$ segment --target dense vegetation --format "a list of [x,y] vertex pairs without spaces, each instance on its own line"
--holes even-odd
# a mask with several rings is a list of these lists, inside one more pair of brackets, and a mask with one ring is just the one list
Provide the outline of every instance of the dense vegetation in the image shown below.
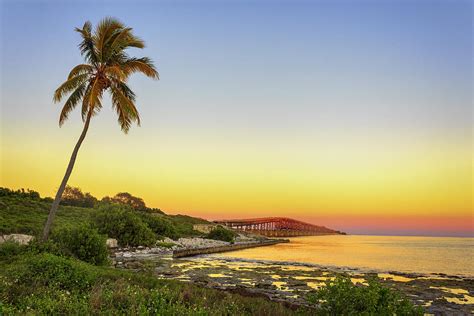
[[229,242],[234,242],[234,240],[237,235],[235,232],[218,225],[210,231],[206,237],[210,239],[219,240]]
[[108,263],[108,250],[106,244],[107,236],[99,234],[99,232],[94,228],[85,225],[81,226],[67,228],[63,228],[54,234],[53,234],[52,239],[56,246],[55,248],[60,250],[60,253],[69,255],[83,261],[97,265],[104,265]]
[[123,207],[113,207],[109,206],[99,210],[93,217],[94,226],[98,227],[100,232],[118,240],[119,245],[124,246],[151,246],[156,242],[157,236],[151,228],[135,213]]
[[[41,199],[28,198],[24,198],[17,196],[12,196],[0,196],[0,234],[21,233],[37,236],[42,232],[42,229],[47,217],[51,202],[46,202]],[[60,206],[53,229],[54,231],[63,227],[70,227],[90,223],[91,219],[91,214],[94,213],[94,209],[68,206]]]
[[368,286],[354,285],[348,276],[340,275],[334,280],[328,280],[325,287],[309,295],[309,301],[319,305],[318,314],[323,315],[423,315],[423,309],[420,307],[416,307],[407,299],[399,293],[384,286],[380,282],[375,279],[368,280]]
[[61,256],[47,252],[38,252],[28,246],[20,246],[10,243],[0,245],[0,315],[19,314],[64,314],[85,315],[89,314],[124,315],[292,315],[293,311],[279,304],[268,301],[262,298],[251,298],[216,290],[204,288],[176,281],[160,280],[145,272],[137,273],[105,267],[94,266],[70,257]]
[[150,209],[146,206],[146,205],[143,199],[135,196],[127,192],[123,192],[121,193],[117,193],[115,196],[111,197],[106,196],[100,201],[107,203],[112,203],[125,205],[139,211],[146,211]]
[[[204,220],[181,215],[166,215],[161,210],[148,208],[138,211],[126,203],[99,201],[94,197],[95,202],[92,208],[88,203],[84,208],[84,198],[88,199],[88,193],[83,194],[79,188],[70,188],[67,205],[63,205],[59,207],[53,228],[53,233],[62,229],[87,225],[95,227],[100,233],[112,238],[117,238],[120,245],[136,246],[141,245],[151,245],[157,240],[167,237],[175,239],[180,237],[193,236],[201,234],[193,229],[193,224],[200,223],[208,223]],[[37,236],[41,233],[52,201],[50,198],[41,198],[37,192],[30,190],[21,190],[15,191],[0,187],[0,234],[21,233]]]
[[[13,190],[6,188],[0,187],[0,197],[7,196],[12,196],[24,198],[41,199],[39,193],[33,190],[27,189],[26,191],[25,189]],[[52,200],[48,198],[48,201],[52,201]]]
[[97,202],[97,198],[93,196],[89,193],[83,193],[81,189],[77,187],[66,186],[61,199],[60,204],[63,205],[72,206],[87,207],[92,208]]

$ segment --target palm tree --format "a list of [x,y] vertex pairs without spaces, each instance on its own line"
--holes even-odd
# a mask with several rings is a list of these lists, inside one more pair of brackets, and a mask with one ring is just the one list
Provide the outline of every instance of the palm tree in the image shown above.
[[96,115],[102,107],[101,99],[105,91],[110,91],[112,106],[118,116],[118,122],[123,132],[127,133],[133,122],[140,126],[140,118],[135,103],[135,94],[127,84],[127,80],[132,73],[139,72],[153,79],[159,79],[158,73],[150,59],[146,57],[138,58],[128,56],[126,52],[127,48],[144,48],[144,42],[139,38],[133,35],[132,28],[125,27],[120,21],[112,18],[106,18],[100,21],[92,33],[92,23],[87,21],[82,28],[74,29],[81,34],[82,40],[79,46],[81,53],[87,63],[77,65],[71,70],[67,79],[54,93],[54,101],[59,102],[64,96],[69,95],[62,109],[59,120],[60,127],[66,121],[70,113],[78,104],[82,104],[81,112],[84,123],[83,130],[73,150],[66,172],[55,197],[43,233],[43,240],[47,240],[62,195],[73,168],[79,149],[87,133],[92,116]]

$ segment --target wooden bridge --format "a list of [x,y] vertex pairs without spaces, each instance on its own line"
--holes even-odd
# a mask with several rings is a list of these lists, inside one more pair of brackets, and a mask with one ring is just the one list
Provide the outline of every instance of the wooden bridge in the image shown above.
[[242,219],[230,220],[220,220],[213,222],[230,228],[235,230],[257,234],[270,237],[280,237],[305,236],[335,234],[344,234],[344,233],[321,226],[311,224],[285,217],[269,217],[265,218]]

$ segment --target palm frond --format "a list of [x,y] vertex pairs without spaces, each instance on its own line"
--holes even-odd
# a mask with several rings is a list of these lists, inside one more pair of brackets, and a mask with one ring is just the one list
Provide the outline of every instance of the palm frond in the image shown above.
[[107,54],[107,44],[115,33],[119,32],[126,27],[119,21],[113,18],[107,17],[100,21],[96,28],[94,35],[94,42],[99,59],[101,62],[105,62],[104,58]]
[[101,98],[104,90],[100,81],[99,78],[95,78],[91,83],[91,88],[86,100],[88,104],[90,112],[91,111],[93,111],[93,114],[97,114],[101,107],[102,107],[101,102]]
[[100,80],[98,78],[94,78],[88,85],[84,93],[83,98],[81,114],[84,122],[89,112],[92,112],[92,115],[96,115],[102,107],[101,100],[104,89],[101,86]]
[[128,79],[126,75],[120,67],[116,65],[113,66],[109,66],[105,68],[105,71],[104,71],[106,75],[112,77],[112,78],[120,81]]
[[62,126],[67,119],[69,115],[69,114],[76,106],[79,102],[83,96],[86,89],[86,84],[84,83],[78,87],[69,97],[67,101],[65,103],[61,112],[59,121],[59,125]]
[[117,62],[118,54],[122,53],[126,49],[130,47],[141,48],[145,47],[144,41],[139,38],[132,33],[132,28],[125,28],[119,31],[118,31],[112,36],[107,44],[107,53],[104,59],[105,62],[112,63]]
[[88,80],[89,76],[88,74],[82,74],[69,79],[62,84],[56,90],[54,94],[53,101],[58,102],[68,93],[74,90],[82,84]]
[[113,108],[116,112],[118,116],[118,122],[121,128],[121,129],[124,133],[128,133],[132,123],[131,119],[129,115],[127,115],[126,109],[122,106],[121,106],[120,102],[114,93],[112,93],[112,106]]
[[138,48],[142,48],[146,47],[144,41],[132,33],[133,28],[125,28],[127,29],[123,29],[120,33],[114,40],[109,47],[113,50],[123,50],[130,47]]
[[68,79],[70,79],[80,74],[88,74],[92,73],[93,69],[94,69],[91,65],[87,64],[79,64],[72,69],[69,74]]
[[94,46],[94,41],[92,33],[92,25],[90,21],[86,21],[82,29],[78,28],[75,28],[76,31],[80,33],[83,39],[79,45],[80,50],[82,55],[88,62],[92,64],[96,64],[98,62],[96,50]]
[[147,57],[143,57],[141,58],[129,58],[124,62],[120,65],[125,74],[128,76],[136,72],[140,72],[149,77],[155,79],[159,79],[159,74],[154,65],[151,59]]
[[129,87],[125,82],[121,81],[113,80],[113,83],[115,86],[117,88],[129,99],[133,102],[135,102],[136,95],[135,94]]
[[112,34],[112,35],[107,43],[107,51],[104,57],[104,61],[109,64],[111,59],[113,60],[115,55],[121,51],[120,43],[121,43],[124,37],[128,36],[129,32],[131,32],[132,28],[123,28],[125,29],[118,30]]
[[112,85],[111,87],[112,103],[113,107],[116,111],[118,115],[118,121],[120,125],[122,130],[127,133],[133,121],[137,121],[137,125],[140,125],[140,119],[138,111],[135,106],[134,102],[135,96],[128,87],[124,86]]

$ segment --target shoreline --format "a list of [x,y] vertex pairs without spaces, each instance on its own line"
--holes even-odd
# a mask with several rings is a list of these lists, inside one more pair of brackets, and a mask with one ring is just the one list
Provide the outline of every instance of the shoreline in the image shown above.
[[[137,271],[146,270],[152,272],[157,278],[177,280],[183,282],[188,282],[201,286],[240,294],[246,296],[261,296],[273,301],[281,302],[288,306],[308,306],[306,299],[307,293],[317,290],[334,277],[341,274],[348,275],[355,284],[365,285],[370,278],[378,279],[385,286],[396,289],[403,293],[415,303],[425,308],[426,312],[434,315],[457,314],[467,314],[474,313],[474,276],[450,275],[442,273],[416,273],[387,270],[363,269],[352,267],[340,267],[319,265],[312,263],[266,260],[258,260],[242,258],[229,257],[213,254],[202,254],[202,249],[196,248],[192,250],[199,253],[189,257],[173,257],[173,251],[169,250],[165,253],[151,253],[147,251],[140,253],[129,253],[125,256],[118,256],[114,258],[116,267]],[[207,248],[217,248],[221,246]]]

